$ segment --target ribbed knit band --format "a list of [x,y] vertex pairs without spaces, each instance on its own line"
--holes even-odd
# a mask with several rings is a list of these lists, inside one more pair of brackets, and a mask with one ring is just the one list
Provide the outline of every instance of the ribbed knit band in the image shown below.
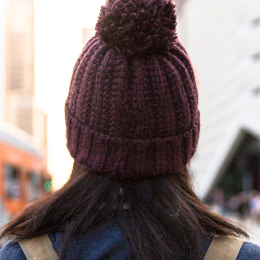
[[111,137],[92,130],[73,115],[70,112],[67,103],[65,108],[67,119],[66,118],[67,134],[67,146],[73,158],[79,163],[94,171],[114,177],[125,178],[139,178],[167,174],[183,168],[190,160],[195,153],[198,142],[200,128],[199,119],[199,111],[193,128],[179,135],[165,138],[156,138],[143,140]]

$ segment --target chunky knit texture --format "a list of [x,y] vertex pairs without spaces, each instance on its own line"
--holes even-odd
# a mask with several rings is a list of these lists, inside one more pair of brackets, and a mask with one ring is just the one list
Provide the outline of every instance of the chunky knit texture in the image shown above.
[[[79,163],[96,172],[122,178],[134,178],[164,175],[180,169],[188,163],[196,151],[199,135],[200,120],[198,106],[198,95],[193,70],[188,56],[184,48],[173,33],[160,34],[161,39],[159,43],[154,40],[154,47],[141,52],[143,42],[135,41],[132,45],[119,46],[117,41],[112,42],[101,37],[107,37],[109,30],[103,30],[103,35],[101,26],[111,25],[116,16],[111,15],[112,10],[123,10],[124,14],[136,21],[138,15],[133,15],[134,12],[139,13],[143,10],[152,10],[159,21],[166,21],[168,15],[172,21],[169,26],[169,31],[174,32],[176,24],[176,16],[173,20],[172,12],[175,14],[175,5],[169,0],[110,0],[102,10],[97,26],[97,33],[85,46],[74,68],[68,97],[66,102],[65,109],[67,132],[67,146],[73,158]],[[120,33],[126,37],[131,37],[135,32],[131,30]],[[155,47],[165,42],[166,46],[156,51],[150,52]],[[130,13],[126,14],[128,9],[121,6],[131,3]],[[149,30],[150,34],[159,34],[158,30]],[[171,12],[162,12],[165,8]],[[127,20],[126,28],[128,24],[132,21]],[[142,1],[142,6],[136,3]],[[154,5],[158,1],[158,8]],[[153,16],[146,15],[146,19]],[[121,28],[125,25],[120,23]]]
[[175,4],[170,0],[109,0],[109,3],[101,8],[100,16],[96,26],[96,30],[102,41],[109,47],[113,47],[125,55],[141,54],[146,53],[156,53],[171,49],[177,36],[176,33],[176,19]]

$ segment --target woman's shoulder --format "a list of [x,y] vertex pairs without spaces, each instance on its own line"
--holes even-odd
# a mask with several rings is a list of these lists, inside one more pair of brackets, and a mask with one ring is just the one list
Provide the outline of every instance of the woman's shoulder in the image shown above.
[[0,251],[0,260],[15,260],[13,259],[20,260],[26,260],[25,254],[24,253],[19,244],[17,240],[13,239],[6,243],[5,245]]
[[[26,260],[25,254],[23,252],[17,240],[11,239],[0,251],[0,260],[14,260],[12,259],[21,260]],[[251,260],[260,260],[260,246],[257,245],[249,242],[244,242],[241,248],[237,257],[237,260],[246,260],[244,259]],[[49,236],[52,242],[54,249],[57,246],[56,243],[60,239],[56,239],[61,235],[58,233],[54,234],[56,235],[51,234]],[[208,248],[208,243],[207,246]]]
[[251,260],[260,260],[260,246],[257,245],[253,243],[248,242],[244,242],[242,246],[238,255],[237,260],[246,260],[244,259]]
[[[259,246],[256,244],[250,242],[246,242],[246,241],[242,244],[241,248],[238,253],[236,260],[260,260],[260,246]],[[203,253],[204,257],[208,251],[213,240],[213,237],[205,237],[202,244]]]
[[[114,260],[121,259],[128,259],[131,254],[131,248],[127,242],[126,237],[115,221],[109,221],[111,222],[98,225],[94,227],[87,233],[77,237],[72,238],[69,243],[67,248],[66,255],[67,259],[89,259],[93,260],[102,259],[109,259]],[[0,251],[0,260],[26,260],[25,255],[17,240],[10,240]],[[55,232],[48,235],[50,240],[52,244],[53,249],[57,252],[59,252],[64,240],[64,236],[63,232]]]

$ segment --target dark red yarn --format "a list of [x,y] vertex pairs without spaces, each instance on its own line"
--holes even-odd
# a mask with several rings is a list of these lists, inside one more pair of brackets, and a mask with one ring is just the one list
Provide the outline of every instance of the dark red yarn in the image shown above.
[[160,53],[171,49],[177,36],[176,35],[176,17],[175,4],[170,0],[116,0],[112,1],[110,0],[107,5],[103,6],[100,13],[99,19],[96,25],[96,30],[102,41],[109,47],[113,47],[125,55],[142,54],[147,52]]
[[[86,45],[76,64],[73,72],[69,94],[66,102],[65,109],[67,132],[67,146],[73,158],[79,163],[94,171],[121,178],[135,178],[162,175],[181,169],[188,163],[196,151],[199,135],[200,120],[198,108],[198,95],[193,71],[188,55],[179,41],[175,39],[169,51],[151,53],[145,52],[141,55],[128,55],[114,47],[104,44],[97,34]],[[112,0],[108,2],[119,2],[126,3],[125,0]],[[163,0],[157,0],[159,4]]]

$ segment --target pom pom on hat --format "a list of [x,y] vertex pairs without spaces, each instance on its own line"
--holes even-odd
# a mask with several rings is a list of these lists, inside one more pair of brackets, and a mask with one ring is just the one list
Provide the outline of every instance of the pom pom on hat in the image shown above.
[[96,27],[96,31],[102,42],[106,44],[109,48],[113,48],[113,47],[123,54],[131,56],[146,53],[159,53],[170,50],[172,48],[177,37],[176,32],[176,5],[170,0],[108,0],[107,4],[101,8],[100,15]]

